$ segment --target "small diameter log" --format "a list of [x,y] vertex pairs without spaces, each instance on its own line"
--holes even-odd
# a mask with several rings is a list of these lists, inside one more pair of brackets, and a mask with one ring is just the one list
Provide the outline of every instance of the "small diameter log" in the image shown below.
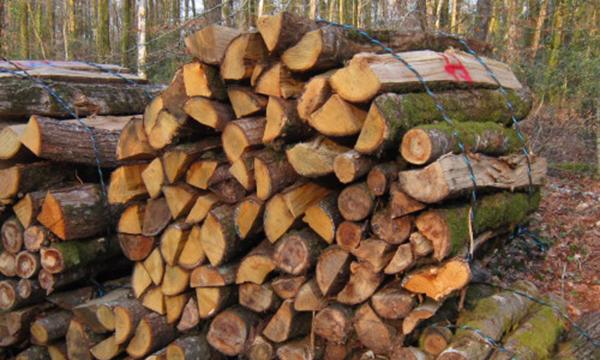
[[284,344],[277,348],[276,353],[278,359],[283,360],[310,360],[321,359],[323,347],[315,347],[311,336],[306,336],[306,337],[291,341]]
[[450,329],[443,326],[429,326],[424,329],[419,338],[419,348],[423,350],[427,353],[433,356],[437,356],[448,347],[452,339],[453,335],[452,331]]
[[164,295],[171,295],[171,296],[180,294],[186,290],[189,284],[190,272],[187,270],[177,265],[171,266],[166,264],[163,280],[161,287],[161,290]]
[[150,254],[144,259],[142,263],[143,267],[154,285],[161,285],[164,273],[164,262],[159,248],[154,248]]
[[50,303],[57,306],[58,308],[70,311],[75,307],[89,300],[94,298],[97,294],[96,290],[92,287],[88,286],[69,291],[64,291],[53,294],[46,297],[46,300]]
[[218,267],[214,267],[210,265],[202,265],[193,270],[190,276],[190,287],[196,288],[197,287],[220,287],[230,285],[235,283],[236,271],[240,263],[232,262]]
[[276,246],[273,255],[273,259],[278,268],[287,273],[294,275],[304,274],[315,266],[318,258],[327,244],[313,231],[309,227],[301,230],[290,232],[283,236]]
[[155,237],[152,237],[140,235],[132,235],[121,233],[119,233],[118,236],[120,246],[123,253],[129,260],[134,261],[142,261],[147,258],[152,251],[155,245],[156,241]]
[[[402,156],[411,164],[422,165],[435,161],[445,154],[450,153],[460,154],[461,152],[453,132],[447,123],[440,124],[424,125],[412,129],[404,134],[400,148]],[[524,146],[528,147],[527,138],[522,142],[515,129],[506,128],[500,124],[490,123],[465,122],[458,123],[455,127],[464,146],[472,153],[480,153],[490,156],[500,156],[519,152]]]
[[222,135],[223,149],[230,162],[233,162],[239,159],[243,153],[247,151],[251,148],[262,144],[262,139],[266,123],[265,117],[251,117],[237,120],[228,123],[224,130]]
[[[402,190],[408,195],[419,201],[426,203],[436,203],[452,197],[456,197],[469,192],[474,187],[466,163],[461,155],[452,155],[442,158],[422,169],[400,172],[398,181]],[[530,186],[526,156],[521,155],[503,159],[492,158],[480,155],[476,157],[470,157],[474,176],[477,180],[477,188],[486,189],[502,189],[513,190]],[[538,158],[531,162],[531,186],[538,186],[542,184],[547,171],[547,161],[543,158]]]
[[166,353],[166,348],[164,348],[146,357],[146,360],[167,360]]
[[240,30],[218,25],[210,25],[195,33],[189,36],[184,40],[186,47],[192,56],[204,63],[212,65],[219,65],[225,53],[225,51],[230,42],[240,34]]
[[[361,108],[347,102],[338,95],[334,94],[321,107],[311,114],[307,121],[312,127],[320,133],[327,136],[348,136],[357,134],[360,132],[367,117],[367,112]],[[336,119],[334,122],[330,119]]]
[[169,325],[165,317],[155,313],[150,313],[142,318],[136,330],[134,335],[126,349],[128,355],[134,358],[141,358],[168,345],[175,337],[175,329]]
[[256,153],[260,152],[260,150],[245,153],[237,160],[232,163],[229,170],[232,175],[246,191],[254,191],[256,188],[256,184],[254,166],[254,161]]
[[226,50],[220,65],[220,73],[223,80],[243,80],[251,77],[257,63],[264,61],[268,54],[263,39],[257,31],[249,31],[241,34],[230,42]]
[[7,280],[0,281],[0,310],[12,311],[38,301],[38,299],[30,298],[32,297],[26,299],[22,298],[18,290],[18,281],[16,280],[9,279]]
[[331,190],[320,185],[314,182],[300,180],[293,185],[285,189],[281,193],[283,199],[291,214],[295,218],[297,218],[303,214],[312,205],[320,201],[332,192]]
[[125,351],[125,345],[116,344],[114,335],[110,336],[90,349],[91,354],[98,360],[108,360],[112,359],[116,357],[120,354]]
[[197,224],[201,222],[205,219],[211,209],[217,205],[219,201],[217,196],[211,193],[202,193],[198,195],[194,204],[185,220],[185,224]]
[[56,166],[56,164],[48,162],[38,162],[24,165],[16,165],[12,167],[4,169],[0,169],[0,199],[10,199],[18,196],[22,196],[27,193],[49,188],[62,183],[73,175],[63,167]]
[[120,233],[134,235],[139,235],[142,233],[143,221],[145,210],[145,203],[141,203],[139,204],[134,204],[127,207],[121,214],[117,227],[117,231]]
[[[100,325],[101,325],[109,331],[114,332],[116,328],[116,323],[115,308],[120,305],[127,304],[134,297],[130,290],[126,296],[114,296],[113,299],[107,299],[107,301],[103,301],[99,305],[96,310],[96,316]],[[136,301],[135,299],[132,300]]]
[[142,300],[142,305],[146,308],[153,312],[157,313],[161,315],[166,315],[165,297],[162,292],[161,286],[156,286],[148,289],[144,294]]
[[410,235],[410,242],[413,253],[415,257],[423,257],[433,252],[433,243],[427,238],[422,234],[418,232],[415,232]]
[[60,273],[73,268],[84,266],[102,259],[107,260],[121,253],[118,241],[115,237],[102,237],[102,238],[55,243],[49,248],[45,248],[41,249],[41,263],[44,269],[54,274]]
[[167,318],[168,323],[174,325],[180,318],[187,302],[191,297],[191,293],[185,293],[180,295],[170,296],[165,296],[164,299]]
[[181,318],[177,326],[177,330],[181,332],[186,332],[184,331],[190,330],[196,327],[200,322],[199,310],[198,305],[194,297],[190,297],[184,308],[182,313]]
[[372,168],[368,173],[366,182],[368,187],[374,195],[381,196],[388,192],[390,188],[392,183],[396,180],[398,175],[398,171],[400,167],[396,162],[388,162],[386,163],[381,163],[374,166]]
[[23,242],[24,229],[20,222],[16,217],[12,217],[7,220],[3,223],[0,231],[2,239],[3,250],[13,254],[18,254],[22,250],[24,241]]
[[272,343],[259,334],[253,339],[246,352],[249,360],[271,360],[275,358],[275,348]]
[[248,309],[236,306],[228,309],[220,314],[211,322],[207,336],[207,340],[211,346],[220,352],[228,356],[236,356],[246,349],[246,345],[253,337],[259,319],[257,315]]
[[52,360],[69,360],[67,351],[67,347],[65,342],[58,342],[47,346],[48,352]]
[[[450,49],[443,53],[431,51],[422,51],[404,52],[400,54],[405,60],[413,66],[430,86],[453,85],[453,87],[460,87],[466,84],[470,87],[496,87],[498,80],[503,88],[516,89],[522,89],[522,86],[508,65],[494,60],[485,58],[487,65],[496,75],[498,79],[493,79],[473,55]],[[353,57],[347,66],[337,72],[330,80],[332,88],[343,98],[348,101],[359,103],[365,102],[384,92],[402,92],[421,84],[419,80],[410,69],[400,62],[392,55],[359,54]],[[464,71],[459,77],[452,71],[436,71],[451,63],[460,64],[464,67]]]
[[[598,347],[595,347],[588,339],[584,337],[582,333],[574,327],[573,327],[567,332],[565,340],[559,344],[555,360],[563,360],[577,358],[583,359],[588,358],[597,358],[600,354]],[[591,335],[591,337],[597,341],[600,337],[599,330],[600,312],[596,311],[589,311],[582,314],[577,323],[583,329]]]
[[[457,322],[457,326],[467,326],[479,329],[488,337],[498,342],[504,333],[508,331],[522,318],[526,315],[533,302],[511,291],[505,290],[486,298],[479,300],[473,309],[462,313]],[[458,329],[449,347],[440,354],[438,359],[442,360],[455,359],[469,359],[486,358],[494,348],[492,344],[485,340],[480,333],[469,330]],[[536,298],[539,290],[530,282],[519,280],[510,287],[525,293]]]
[[306,276],[295,276],[283,275],[274,279],[271,283],[273,289],[277,295],[281,298],[285,300],[294,298],[297,294],[300,288],[306,281]]
[[3,336],[1,343],[4,347],[15,344],[17,342],[27,340],[30,334],[30,324],[39,316],[43,316],[48,310],[52,308],[52,305],[44,302],[26,307],[3,314],[1,332]]
[[426,208],[426,205],[412,198],[405,193],[397,182],[394,182],[390,188],[390,201],[389,199],[390,214],[392,218],[396,218],[417,212]]
[[361,154],[354,150],[338,155],[335,159],[333,165],[335,174],[339,181],[345,184],[353,182],[367,174],[374,164],[374,160]]
[[15,359],[18,360],[51,360],[50,356],[46,347],[40,346],[32,346],[17,355]]
[[225,86],[221,78],[220,79],[218,68],[201,63],[201,62],[194,61],[186,64],[182,67],[185,90],[188,97],[202,97],[212,99],[224,100],[227,96]]
[[151,312],[143,306],[138,299],[131,299],[120,303],[114,308],[115,324],[115,342],[118,344],[123,344],[133,337],[139,323],[144,316]]
[[15,260],[16,272],[17,276],[26,279],[30,278],[37,274],[41,267],[40,264],[40,258],[39,254],[31,253],[27,251],[21,251],[17,256]]
[[346,220],[353,221],[361,221],[370,216],[374,209],[375,203],[375,196],[369,189],[365,182],[358,183],[348,186],[342,190],[338,199],[338,207],[342,215]]
[[247,194],[247,193],[243,186],[232,175],[229,171],[229,169],[227,169],[228,176],[231,178],[209,186],[209,190],[216,195],[218,199],[222,202],[229,204],[235,204],[242,200]]
[[317,282],[315,278],[313,278],[302,285],[299,290],[294,300],[294,309],[297,311],[319,311],[326,307],[329,303],[328,299],[324,297],[320,290]]
[[192,143],[178,145],[166,151],[162,157],[162,163],[165,175],[168,183],[173,184],[184,176],[190,164],[205,152],[217,148],[221,146],[221,139],[215,135]]
[[150,197],[154,199],[158,198],[162,192],[162,186],[166,183],[164,169],[162,164],[162,160],[159,156],[149,163],[147,167],[141,172],[142,179]]
[[150,160],[156,157],[156,152],[150,145],[146,134],[144,130],[144,125],[142,117],[135,117],[128,121],[120,133],[117,149],[116,159],[120,161]]
[[397,347],[401,347],[404,339],[404,337],[400,330],[400,322],[396,321],[383,321],[367,302],[358,309],[354,315],[354,327],[357,337],[363,345],[377,354],[390,354]]
[[146,188],[141,174],[147,166],[147,164],[137,164],[135,165],[121,166],[112,172],[108,192],[108,200],[109,204],[126,203],[130,201],[143,199],[148,197],[148,192]]
[[361,241],[359,245],[356,249],[352,249],[351,253],[360,260],[369,263],[373,268],[373,272],[381,272],[389,263],[395,252],[396,248],[392,245],[384,241],[376,239],[366,239]]
[[265,234],[270,242],[275,242],[290,229],[300,225],[297,218],[292,215],[284,200],[283,194],[276,194],[266,203],[263,217],[264,221],[263,225]]
[[299,313],[294,308],[294,300],[285,300],[281,306],[267,324],[263,331],[263,335],[270,340],[274,342],[279,343],[295,337],[308,334],[311,328],[311,315],[308,313]]
[[371,306],[376,313],[381,317],[385,319],[404,319],[411,311],[415,304],[415,295],[402,288],[401,280],[393,280],[373,295],[371,299]]
[[158,151],[176,143],[213,133],[212,129],[190,119],[182,110],[177,112],[180,117],[178,117],[173,113],[166,109],[162,109],[158,114],[156,118],[156,122],[153,128],[151,128],[148,138],[150,144],[154,149]]
[[306,142],[296,144],[285,151],[289,162],[293,167],[296,173],[306,177],[319,177],[334,173],[333,163],[336,157],[350,150],[349,148],[340,145],[322,136],[317,136]]
[[[461,251],[469,242],[469,204],[453,208],[442,208],[421,214],[416,221],[416,226],[421,233],[433,242],[433,258],[438,261]],[[499,229],[521,222],[531,212],[538,208],[539,200],[539,192],[535,192],[531,198],[527,194],[519,193],[500,193],[483,197],[479,200],[475,220],[472,225],[472,234],[477,235],[491,229]]]
[[188,270],[192,270],[196,268],[205,262],[206,256],[202,246],[201,233],[201,229],[200,225],[194,225],[191,229],[188,236],[182,251],[179,256],[178,261],[179,266],[183,268]]
[[26,229],[32,226],[40,212],[47,192],[45,191],[37,191],[26,194],[19,202],[13,205],[13,210],[15,214],[21,223],[22,226]]
[[41,287],[40,283],[36,280],[24,279],[19,280],[17,289],[19,294],[23,299],[27,299],[31,297],[35,298],[39,298],[45,296],[46,294],[45,290]]
[[201,335],[194,335],[183,337],[169,344],[166,349],[166,360],[192,360],[197,359],[216,360],[220,358],[210,346],[207,341],[205,336]]
[[258,114],[266,110],[268,99],[267,97],[255,93],[252,88],[240,86],[229,86],[227,89],[228,96],[236,116],[238,118],[254,115]]
[[469,265],[466,261],[459,259],[451,259],[439,265],[434,265],[421,268],[414,271],[406,275],[403,279],[402,285],[405,289],[414,293],[424,294],[437,301],[448,295],[454,291],[459,290],[466,286],[471,279],[471,273]]
[[342,221],[339,225],[336,231],[336,243],[342,248],[349,251],[358,247],[360,243],[365,237],[366,232],[368,228],[368,222],[361,223],[346,221]]
[[236,284],[240,284],[248,282],[259,284],[264,283],[268,277],[277,267],[274,257],[274,246],[266,239],[265,239],[242,259],[236,272],[235,279]]
[[392,218],[390,207],[389,207],[376,211],[371,218],[371,229],[376,238],[383,240],[390,244],[398,245],[403,243],[408,239],[413,228],[414,217],[410,216],[406,216],[397,218]]
[[152,279],[149,274],[142,262],[135,262],[134,268],[131,281],[134,294],[136,298],[140,298],[145,291],[152,283]]
[[310,127],[298,114],[296,102],[270,96],[266,110],[266,126],[263,138],[264,144],[271,143],[279,138],[289,142],[304,139],[310,135],[311,131]]
[[32,339],[35,343],[44,345],[64,337],[67,333],[71,321],[74,315],[68,311],[60,311],[51,313],[37,319],[31,324],[31,335]]
[[50,245],[51,241],[57,240],[55,236],[45,227],[41,226],[34,225],[27,228],[24,233],[23,237],[25,248],[29,251],[33,253],[39,252],[42,247],[46,247]]
[[73,318],[69,326],[66,336],[67,350],[70,359],[93,360],[90,350],[93,347],[104,339],[104,335],[97,334],[92,331],[82,322],[76,318]]
[[0,253],[0,273],[7,277],[12,277],[16,275],[16,255],[8,252],[4,251]]
[[319,109],[331,96],[332,90],[328,80],[336,72],[333,70],[328,72],[315,76],[306,83],[302,93],[298,99],[297,108],[298,114],[302,120],[308,121],[310,115]]
[[180,255],[186,243],[190,233],[190,227],[179,223],[174,223],[167,227],[161,236],[160,244],[160,248],[163,259],[168,265],[172,266],[178,263]]
[[353,262],[350,266],[350,279],[344,288],[337,295],[337,301],[344,304],[355,305],[360,303],[370,298],[375,292],[383,280],[384,275],[374,271],[374,267],[369,262]]
[[225,180],[228,178],[226,174],[229,168],[226,157],[222,152],[208,151],[205,152],[191,164],[187,170],[186,181],[188,184],[200,189],[206,190],[209,186]]
[[146,205],[142,230],[142,234],[145,236],[155,236],[161,233],[172,220],[172,216],[167,201],[164,197],[154,199],[149,199]]
[[300,95],[304,84],[302,81],[294,77],[288,68],[280,62],[276,62],[268,68],[263,71],[257,78],[255,82],[255,93],[286,99],[291,98],[295,98]]
[[349,252],[337,246],[331,246],[322,253],[318,260],[315,271],[316,275],[316,279],[322,294],[325,296],[330,296],[335,295],[341,291],[347,284],[350,274],[350,266],[352,262],[352,258]]
[[97,333],[105,333],[112,330],[103,326],[98,317],[97,312],[100,307],[104,305],[118,302],[124,299],[130,298],[133,295],[129,289],[116,289],[99,298],[87,302],[79,305],[72,309],[72,311],[77,318],[82,321],[93,331]]
[[273,290],[271,284],[267,283],[260,285],[252,283],[245,283],[240,285],[239,286],[239,304],[253,311],[260,313],[272,310],[276,310],[281,304],[280,298],[277,295]]
[[147,136],[147,137],[151,134],[152,130],[155,126],[157,121],[158,115],[164,108],[164,102],[162,96],[158,95],[145,107],[144,112],[143,120],[144,130]]
[[319,311],[316,315],[313,322],[314,332],[330,342],[342,344],[346,342],[353,332],[353,310],[345,305],[334,303]]
[[243,200],[235,207],[234,214],[234,221],[236,234],[242,239],[246,239],[248,237],[262,232],[263,228],[263,220],[264,202],[255,196],[250,196]]
[[257,21],[257,27],[264,40],[266,47],[270,53],[278,53],[294,45],[308,32],[317,28],[317,23],[313,20],[295,14],[291,12],[283,11],[274,15],[262,16]]
[[299,177],[285,155],[273,150],[264,150],[256,154],[254,161],[254,168],[256,184],[256,194],[259,199],[266,201],[274,194],[293,184]]
[[235,115],[231,106],[227,104],[197,96],[189,98],[184,106],[184,111],[195,120],[202,124],[219,131],[223,130],[227,123],[235,119]]
[[330,194],[318,202],[307,208],[303,217],[303,221],[324,240],[329,244],[332,244],[335,239],[337,228],[343,220],[337,206],[337,199],[338,193],[336,192]]

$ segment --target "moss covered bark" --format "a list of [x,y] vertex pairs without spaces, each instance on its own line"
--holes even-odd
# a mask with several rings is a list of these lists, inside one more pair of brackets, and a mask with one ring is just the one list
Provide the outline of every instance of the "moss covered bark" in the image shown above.
[[42,264],[44,268],[52,273],[59,273],[72,268],[85,266],[91,263],[99,261],[105,261],[115,256],[120,253],[119,243],[116,237],[112,236],[95,239],[54,243],[50,249],[42,249]]

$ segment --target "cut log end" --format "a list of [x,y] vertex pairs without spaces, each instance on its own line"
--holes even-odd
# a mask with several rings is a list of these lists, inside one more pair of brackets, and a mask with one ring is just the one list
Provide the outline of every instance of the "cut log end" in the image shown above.
[[404,135],[400,149],[402,155],[409,163],[417,165],[422,165],[430,161],[432,153],[433,147],[431,140],[426,131],[419,129],[411,129]]
[[468,263],[464,260],[454,259],[446,262],[440,266],[432,266],[417,270],[407,275],[403,281],[403,287],[410,292],[424,294],[435,300],[439,300],[454,291],[459,290],[468,284],[471,278],[471,271]]

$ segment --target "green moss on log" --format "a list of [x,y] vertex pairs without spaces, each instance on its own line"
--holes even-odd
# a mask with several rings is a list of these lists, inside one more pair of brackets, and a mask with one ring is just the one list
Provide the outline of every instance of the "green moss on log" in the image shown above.
[[[60,254],[61,262],[57,264],[57,268],[50,266],[47,270],[53,273],[58,272],[62,272],[68,269],[84,266],[97,261],[105,261],[117,255],[121,252],[118,239],[112,236],[102,238],[54,243],[51,247],[51,252]],[[42,250],[42,262],[45,267],[44,260],[44,250]]]

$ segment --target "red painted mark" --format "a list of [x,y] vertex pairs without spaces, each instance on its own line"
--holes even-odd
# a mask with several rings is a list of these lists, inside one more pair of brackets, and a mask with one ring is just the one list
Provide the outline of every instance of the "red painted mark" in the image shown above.
[[444,69],[458,81],[474,82],[473,81],[468,71],[461,62],[454,54],[449,55],[456,61],[452,61],[443,53],[439,53],[445,59],[446,63]]

